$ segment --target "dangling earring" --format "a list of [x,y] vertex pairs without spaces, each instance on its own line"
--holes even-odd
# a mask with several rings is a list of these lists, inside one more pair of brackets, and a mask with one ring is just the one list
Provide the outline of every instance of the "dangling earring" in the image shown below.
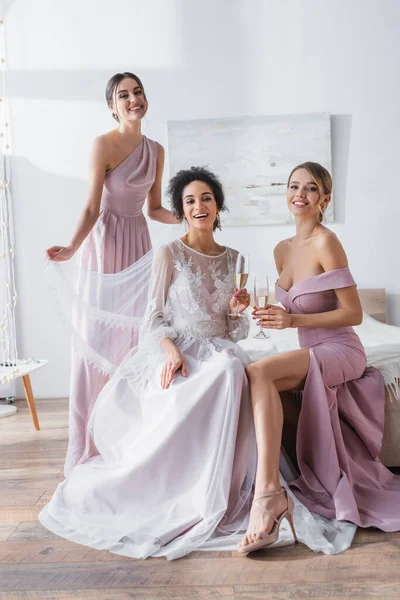
[[320,218],[319,219],[321,223],[324,219],[324,211],[326,207],[323,210],[322,205],[319,205]]
[[186,217],[183,218],[184,222],[185,234],[189,233],[188,232],[188,225]]
[[222,230],[221,219],[220,220],[220,215],[221,214],[217,213],[216,222],[216,227],[220,230]]

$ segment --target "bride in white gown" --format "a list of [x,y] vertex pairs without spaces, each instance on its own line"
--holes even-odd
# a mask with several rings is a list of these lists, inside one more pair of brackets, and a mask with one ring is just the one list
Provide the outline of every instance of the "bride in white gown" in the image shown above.
[[[245,368],[249,360],[236,342],[248,335],[248,317],[229,317],[238,304],[240,312],[250,304],[247,290],[234,291],[234,268],[237,250],[218,246],[212,234],[219,221],[219,211],[224,209],[223,190],[217,179],[205,169],[194,168],[177,174],[169,186],[176,214],[185,217],[190,232],[183,238],[161,247],[154,256],[149,301],[138,346],[132,349],[99,396],[88,428],[99,454],[76,466],[56,490],[51,501],[39,515],[40,522],[56,534],[82,544],[136,558],[163,556],[173,560],[195,550],[234,549],[247,527],[256,467],[256,448]],[[355,528],[313,516],[295,499],[295,521],[298,539],[314,550],[332,553],[344,550],[350,543]],[[281,526],[279,543],[292,543],[293,537],[287,526]]]

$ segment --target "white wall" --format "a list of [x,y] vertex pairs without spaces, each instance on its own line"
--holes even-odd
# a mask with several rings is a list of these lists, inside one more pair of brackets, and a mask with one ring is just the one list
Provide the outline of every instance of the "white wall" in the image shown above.
[[[11,122],[13,134],[13,184],[17,238],[17,261],[19,296],[19,356],[50,358],[49,366],[32,377],[37,397],[67,396],[69,372],[69,338],[58,321],[43,283],[43,252],[47,245],[68,243],[77,218],[85,200],[87,159],[92,138],[114,126],[103,99],[105,83],[114,72],[130,69],[142,78],[151,104],[144,133],[166,145],[166,124],[167,120],[327,111],[332,114],[333,164],[337,221],[333,226],[347,250],[352,271],[360,287],[385,287],[388,293],[390,322],[400,325],[400,281],[398,253],[400,232],[399,167],[400,93],[398,74],[400,7],[399,0],[165,0],[34,0],[4,1]],[[272,250],[277,241],[293,233],[291,226],[224,229],[217,240],[250,252],[274,279]]]

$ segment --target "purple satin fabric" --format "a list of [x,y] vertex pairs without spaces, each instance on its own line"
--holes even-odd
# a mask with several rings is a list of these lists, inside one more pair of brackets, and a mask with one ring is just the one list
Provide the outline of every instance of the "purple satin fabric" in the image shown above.
[[[290,484],[296,496],[309,510],[326,517],[349,521],[359,526],[366,527],[374,526],[385,531],[395,531],[400,529],[400,477],[392,474],[378,459],[383,436],[385,396],[383,378],[377,369],[367,367],[364,349],[357,335],[351,327],[331,328],[303,328],[298,329],[299,345],[310,350],[310,365],[302,395],[302,403],[298,425],[296,448],[300,477]],[[348,267],[331,271],[297,282],[287,291],[276,285],[276,297],[291,314],[308,314],[326,312],[338,308],[338,300],[334,290],[356,285]]]

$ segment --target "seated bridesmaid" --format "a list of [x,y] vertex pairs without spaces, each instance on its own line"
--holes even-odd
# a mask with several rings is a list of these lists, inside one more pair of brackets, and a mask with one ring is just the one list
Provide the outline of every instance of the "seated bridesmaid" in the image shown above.
[[297,432],[296,451],[300,476],[290,484],[294,494],[308,509],[325,517],[348,521],[362,527],[374,526],[385,531],[400,530],[400,478],[388,471],[378,459],[382,441],[384,418],[384,385],[380,372],[373,368],[367,368],[364,349],[352,326],[362,323],[362,311],[355,282],[350,272],[345,252],[336,235],[322,224],[323,215],[331,199],[332,177],[320,164],[307,162],[293,169],[288,181],[287,198],[288,208],[295,218],[296,230],[294,237],[281,241],[274,250],[279,279],[276,285],[276,298],[285,308],[269,305],[266,309],[254,311],[253,315],[262,327],[271,329],[298,328],[300,349],[264,359],[246,367],[250,384],[258,451],[258,461],[254,499],[247,532],[239,546],[239,552],[246,553],[269,544],[288,506],[288,501],[280,485],[278,466],[283,422],[283,413],[279,392],[287,390],[303,390]]

